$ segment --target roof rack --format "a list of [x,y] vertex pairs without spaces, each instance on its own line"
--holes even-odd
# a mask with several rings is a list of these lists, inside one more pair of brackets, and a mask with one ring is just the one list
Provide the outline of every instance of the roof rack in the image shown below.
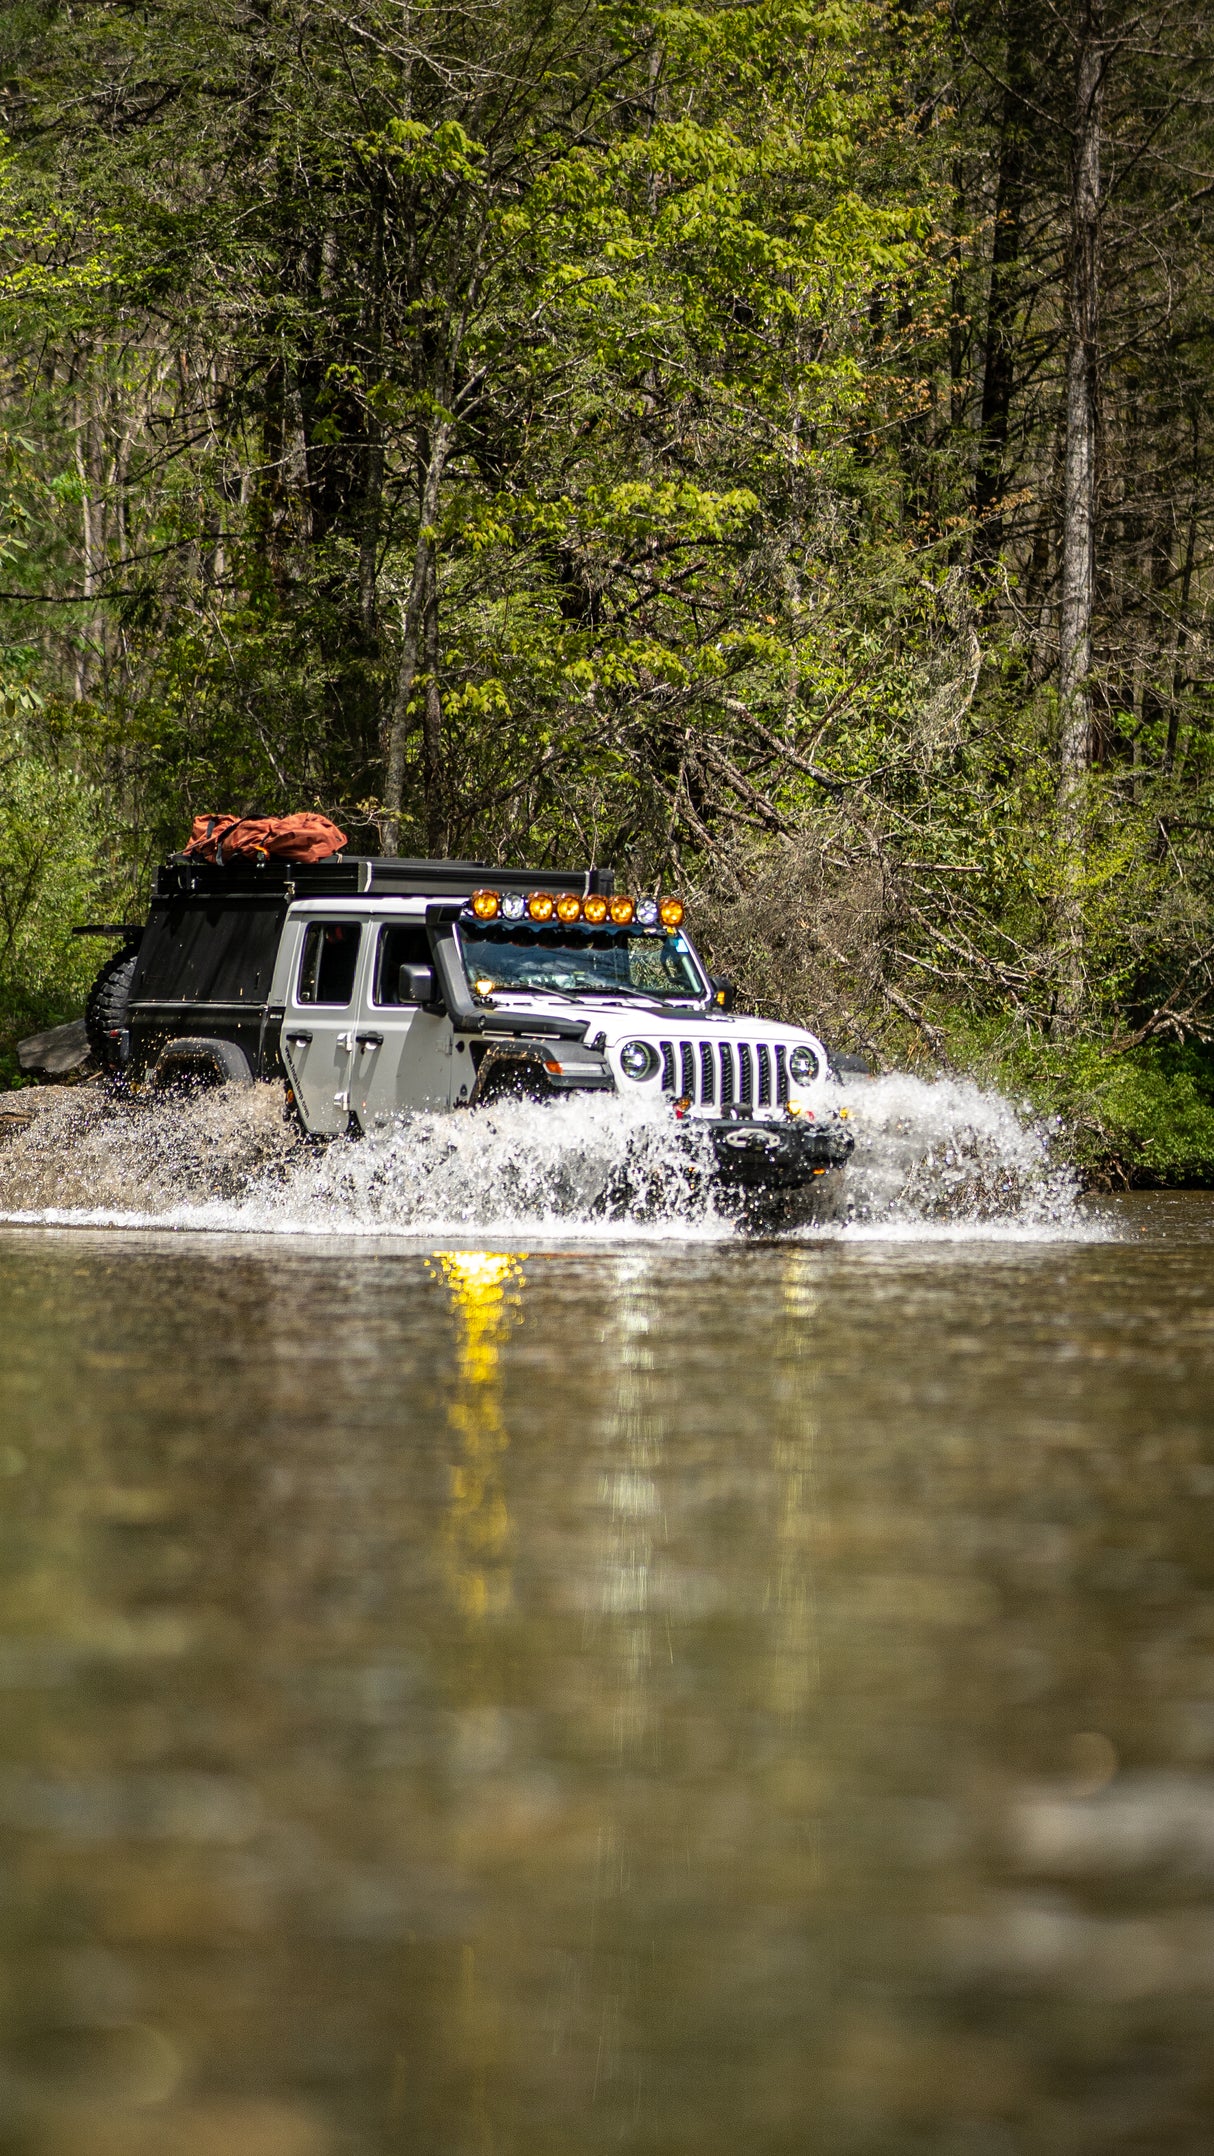
[[180,854],[172,856],[157,872],[155,895],[162,898],[195,893],[216,896],[261,893],[283,896],[332,896],[348,894],[373,894],[385,896],[463,896],[486,884],[497,889],[545,889],[557,893],[613,895],[616,882],[610,867],[576,871],[541,868],[502,868],[479,862],[340,855],[325,861],[305,864],[271,859],[262,863],[241,859],[221,867]]

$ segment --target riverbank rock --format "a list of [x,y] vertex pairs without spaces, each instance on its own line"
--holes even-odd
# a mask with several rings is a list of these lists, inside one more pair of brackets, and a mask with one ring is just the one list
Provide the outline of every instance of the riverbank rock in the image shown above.
[[64,1077],[84,1070],[90,1065],[91,1051],[85,1022],[83,1018],[42,1031],[17,1043],[17,1057],[21,1070],[34,1076]]

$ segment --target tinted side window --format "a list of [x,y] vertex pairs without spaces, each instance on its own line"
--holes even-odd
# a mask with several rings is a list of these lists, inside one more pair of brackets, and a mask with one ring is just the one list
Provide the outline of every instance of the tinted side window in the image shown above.
[[300,1003],[340,1006],[348,1005],[352,998],[361,934],[360,924],[344,922],[312,922],[307,927],[299,972],[297,998]]
[[379,1005],[399,1004],[399,974],[402,964],[432,966],[433,961],[429,938],[422,924],[408,924],[385,928],[380,932],[375,971],[374,1002]]

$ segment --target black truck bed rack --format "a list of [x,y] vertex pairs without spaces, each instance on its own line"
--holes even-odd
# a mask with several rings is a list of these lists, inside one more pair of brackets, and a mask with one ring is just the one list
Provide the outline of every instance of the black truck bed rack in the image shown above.
[[178,854],[158,869],[153,897],[163,899],[196,894],[215,897],[256,894],[296,897],[351,895],[465,897],[478,888],[545,890],[610,896],[614,890],[614,872],[609,868],[574,870],[500,868],[476,862],[343,855],[310,865],[269,859],[262,865],[242,859],[220,867]]

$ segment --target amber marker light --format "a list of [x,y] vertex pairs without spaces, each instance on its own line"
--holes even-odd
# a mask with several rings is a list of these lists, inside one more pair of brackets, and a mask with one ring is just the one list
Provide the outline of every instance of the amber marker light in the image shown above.
[[499,895],[495,891],[480,889],[472,893],[471,906],[475,917],[481,920],[492,920],[497,916],[499,909]]
[[590,925],[600,925],[606,921],[608,913],[608,901],[600,895],[589,895],[582,901],[582,916]]
[[549,892],[535,892],[529,896],[527,910],[532,920],[538,922],[546,922],[552,919],[555,909],[555,900]]
[[570,924],[578,921],[582,911],[581,900],[576,896],[569,893],[558,898],[556,904],[557,918],[563,923]]
[[680,926],[684,917],[684,907],[681,900],[668,896],[661,901],[658,910],[659,918],[663,927],[672,930]]
[[622,926],[628,925],[632,922],[635,909],[633,899],[623,896],[612,897],[609,903],[609,915],[613,925]]

